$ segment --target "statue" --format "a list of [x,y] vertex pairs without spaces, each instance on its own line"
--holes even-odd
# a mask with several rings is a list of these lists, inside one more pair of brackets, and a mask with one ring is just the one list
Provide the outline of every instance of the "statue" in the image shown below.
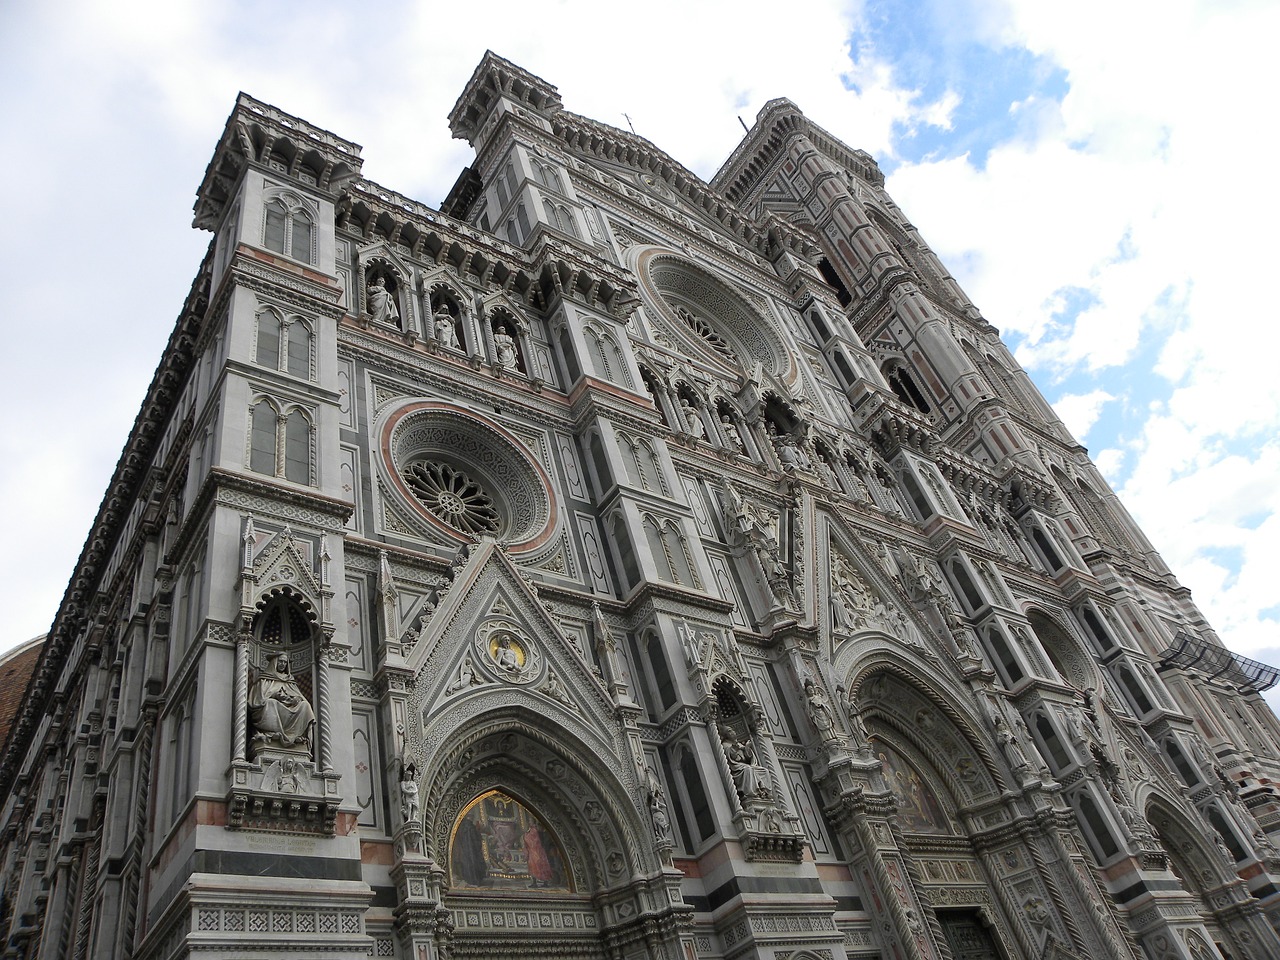
[[1020,741],[1004,718],[993,714],[992,720],[997,741],[1001,746],[1012,769],[1018,774],[1030,768],[1030,761]]
[[458,676],[446,689],[446,695],[451,695],[469,687],[482,685],[484,681],[477,673],[472,658],[468,655],[460,666]]
[[434,314],[434,327],[436,340],[439,345],[455,349],[460,349],[455,328],[454,319],[447,306],[442,302]]
[[811,466],[809,459],[805,453],[799,448],[794,437],[788,433],[774,434],[773,441],[779,460],[784,470],[788,472],[808,470]]
[[268,660],[274,660],[274,667],[260,674],[250,690],[248,702],[250,718],[256,731],[252,739],[256,745],[277,747],[296,752],[310,752],[313,729],[316,720],[311,706],[290,673],[288,653],[282,653],[268,655]]
[[670,821],[663,791],[660,783],[654,770],[650,767],[646,767],[646,775],[648,783],[648,802],[652,826],[655,840],[658,844],[665,845],[670,843]]
[[566,706],[573,707],[573,702],[562,682],[554,670],[548,670],[548,674],[544,682],[543,693]]
[[402,758],[401,764],[400,785],[401,809],[402,819],[407,823],[416,822],[420,817],[419,790],[416,780],[416,766],[411,760],[406,764]]
[[744,802],[754,798],[768,796],[768,791],[763,785],[764,772],[755,762],[754,752],[750,741],[739,741],[733,730],[727,726],[720,729],[723,742],[723,750],[734,786],[739,796]]
[[496,353],[497,365],[504,369],[511,370],[518,370],[517,355],[515,341],[507,332],[505,326],[499,326],[494,333],[493,337]]
[[387,287],[383,276],[377,274],[369,284],[367,291],[367,311],[373,320],[394,325],[399,325],[400,315],[394,294]]
[[813,679],[807,678],[804,682],[804,690],[806,698],[806,708],[812,723],[824,742],[838,739],[835,720],[825,696]]
[[725,448],[735,453],[742,453],[745,449],[738,428],[726,413],[720,417],[721,432],[725,441]]
[[510,671],[519,670],[519,665],[517,655],[510,645],[510,641],[505,637],[500,640],[498,649],[495,656],[495,661],[500,668]]
[[681,397],[680,402],[682,415],[687,425],[688,432],[696,439],[706,439],[706,429],[700,415],[687,399]]

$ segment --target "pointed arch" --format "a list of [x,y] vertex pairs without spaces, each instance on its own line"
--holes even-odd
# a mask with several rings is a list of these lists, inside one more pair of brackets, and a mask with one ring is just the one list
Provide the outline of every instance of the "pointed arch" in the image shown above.
[[262,235],[262,245],[269,250],[308,264],[315,263],[316,222],[317,214],[313,204],[291,191],[277,188],[264,191]]

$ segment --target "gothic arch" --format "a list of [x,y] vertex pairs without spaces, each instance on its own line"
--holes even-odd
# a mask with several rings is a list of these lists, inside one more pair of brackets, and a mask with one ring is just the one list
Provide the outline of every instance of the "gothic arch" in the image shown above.
[[[1221,898],[1222,888],[1240,881],[1237,875],[1226,863],[1221,853],[1207,838],[1204,827],[1193,824],[1167,800],[1154,795],[1147,800],[1146,817],[1158,833],[1162,845],[1169,856],[1169,868],[1185,891],[1198,902],[1200,913],[1213,940],[1221,941],[1225,938],[1234,940],[1227,918],[1219,917],[1215,904],[1230,905],[1233,898]],[[1237,955],[1246,957],[1254,955],[1233,942]]]
[[629,257],[647,300],[677,335],[698,349],[699,356],[740,371],[760,364],[766,372],[776,377],[789,378],[794,368],[790,352],[767,318],[727,281],[671,250],[651,247],[632,253]]
[[884,651],[873,655],[848,675],[849,701],[855,704],[864,723],[891,728],[929,762],[960,807],[991,800],[1008,785],[985,744],[986,737],[975,732],[983,729],[982,722],[927,680],[919,669],[907,663],[896,652]]
[[577,891],[588,894],[619,886],[638,872],[652,872],[660,867],[648,826],[632,798],[639,792],[599,761],[598,744],[585,741],[554,718],[521,706],[501,706],[498,697],[487,697],[491,708],[441,738],[452,747],[438,753],[423,776],[424,835],[428,850],[441,865],[449,865],[451,833],[460,815],[478,796],[491,789],[502,789],[523,800],[547,821],[563,844]]

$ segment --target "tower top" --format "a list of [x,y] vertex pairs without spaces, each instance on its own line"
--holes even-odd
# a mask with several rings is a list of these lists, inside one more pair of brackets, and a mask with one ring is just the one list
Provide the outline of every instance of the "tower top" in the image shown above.
[[361,146],[240,92],[197,193],[194,227],[215,230],[225,204],[247,162],[255,162],[268,166],[294,179],[335,195],[347,181],[359,175],[362,165]]
[[506,98],[548,120],[562,109],[562,102],[557,88],[551,84],[487,49],[449,115],[450,128],[454,138],[462,138],[474,143],[475,137],[493,106],[501,98]]

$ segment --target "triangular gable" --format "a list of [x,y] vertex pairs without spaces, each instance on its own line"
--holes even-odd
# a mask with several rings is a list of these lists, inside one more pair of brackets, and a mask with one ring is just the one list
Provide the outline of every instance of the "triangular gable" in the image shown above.
[[415,711],[427,730],[437,718],[472,698],[491,705],[517,703],[534,712],[595,731],[603,749],[614,749],[614,704],[597,669],[579,643],[565,633],[521,573],[492,539],[485,538],[472,552],[430,619],[425,624],[405,664],[415,675],[414,693]]
[[296,538],[290,526],[272,535],[258,532],[251,515],[245,519],[243,537],[244,551],[241,577],[243,606],[252,606],[276,588],[285,587],[302,595],[311,602],[317,615],[322,613],[326,590],[317,572],[317,560],[314,543]]
[[915,611],[896,584],[892,570],[894,562],[884,546],[886,558],[883,562],[870,555],[857,535],[838,516],[828,515],[827,531],[829,565],[828,575],[819,579],[825,586],[825,613],[830,641],[829,655],[834,664],[837,649],[846,639],[862,633],[873,632],[890,636],[934,659],[937,654],[926,644],[927,633],[920,629]]

